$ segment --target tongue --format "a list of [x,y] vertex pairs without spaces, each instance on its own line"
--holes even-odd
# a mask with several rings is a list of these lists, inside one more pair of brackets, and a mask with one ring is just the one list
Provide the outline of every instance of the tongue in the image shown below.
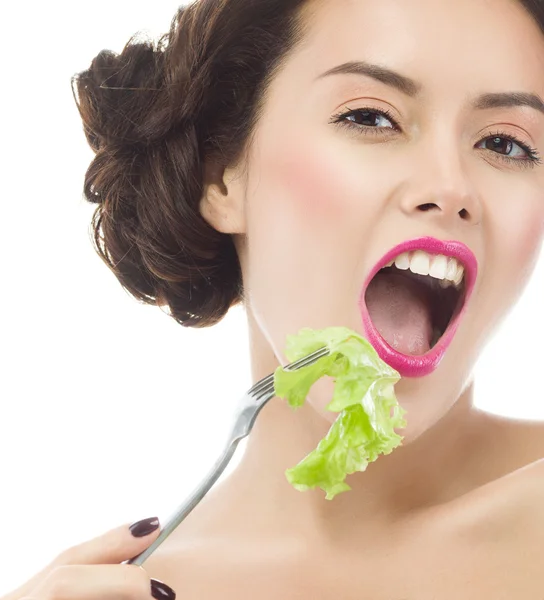
[[387,343],[399,352],[409,355],[420,355],[426,353],[430,348],[433,331],[431,316],[430,294],[424,285],[401,273],[389,272],[385,273],[379,272],[373,279],[367,290],[365,298],[367,307],[373,324]]

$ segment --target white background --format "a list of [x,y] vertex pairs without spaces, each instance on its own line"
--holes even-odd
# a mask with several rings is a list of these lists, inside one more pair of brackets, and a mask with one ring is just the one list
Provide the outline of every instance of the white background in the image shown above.
[[[1,494],[0,595],[18,586],[65,548],[124,523],[154,515],[165,520],[208,470],[221,446],[235,401],[251,385],[244,310],[235,308],[220,325],[206,330],[185,330],[158,308],[143,306],[127,294],[93,250],[89,235],[92,207],[82,199],[83,176],[92,156],[86,144],[70,87],[70,76],[88,66],[92,58],[105,47],[119,52],[132,33],[143,30],[154,37],[167,30],[179,2],[168,0],[152,3],[123,0],[63,3],[55,1],[14,4],[3,12],[2,88],[1,203],[2,298],[1,325],[3,354],[0,383],[1,413],[0,426]],[[525,294],[489,347],[477,367],[477,405],[492,412],[530,419],[544,419],[544,406],[539,376],[543,371],[541,345],[543,331],[544,265],[542,259]]]

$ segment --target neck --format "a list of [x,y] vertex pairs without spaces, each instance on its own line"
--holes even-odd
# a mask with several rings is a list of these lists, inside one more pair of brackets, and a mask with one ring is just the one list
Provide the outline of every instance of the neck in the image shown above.
[[[478,443],[479,436],[474,434],[479,422],[477,410],[473,406],[473,389],[471,384],[446,415],[408,445],[396,448],[391,454],[382,456],[368,466],[365,472],[352,474],[346,480],[353,490],[338,495],[333,501],[326,501],[322,489],[298,492],[287,482],[284,472],[308,454],[326,434],[330,426],[308,403],[294,412],[283,399],[274,398],[263,408],[249,437],[246,452],[231,481],[231,488],[259,509],[251,518],[254,527],[258,528],[257,520],[287,529],[327,537],[351,536],[355,527],[366,534],[385,525],[405,520],[421,510],[448,502],[470,489],[472,484],[463,468]],[[279,364],[269,345],[249,314],[252,377],[253,383],[273,372]]]

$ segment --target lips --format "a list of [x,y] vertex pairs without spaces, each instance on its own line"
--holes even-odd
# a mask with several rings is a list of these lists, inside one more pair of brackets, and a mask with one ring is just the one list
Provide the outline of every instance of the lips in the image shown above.
[[[423,237],[405,242],[391,249],[372,269],[363,285],[359,299],[359,306],[362,320],[366,335],[382,360],[398,371],[402,377],[421,377],[429,374],[437,368],[445,353],[451,343],[465,312],[474,288],[478,270],[478,263],[474,254],[466,245],[456,241],[442,241],[432,237]],[[430,254],[456,258],[465,267],[465,290],[463,303],[454,314],[447,328],[436,345],[423,355],[407,355],[399,352],[387,343],[373,324],[365,300],[365,295],[368,285],[380,270],[402,253],[415,250],[423,250]]]

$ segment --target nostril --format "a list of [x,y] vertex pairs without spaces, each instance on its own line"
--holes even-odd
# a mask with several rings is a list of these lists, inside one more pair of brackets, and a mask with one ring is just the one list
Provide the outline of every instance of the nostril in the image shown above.
[[459,213],[460,217],[463,219],[467,219],[469,218],[469,214],[467,210],[466,209],[462,209]]

